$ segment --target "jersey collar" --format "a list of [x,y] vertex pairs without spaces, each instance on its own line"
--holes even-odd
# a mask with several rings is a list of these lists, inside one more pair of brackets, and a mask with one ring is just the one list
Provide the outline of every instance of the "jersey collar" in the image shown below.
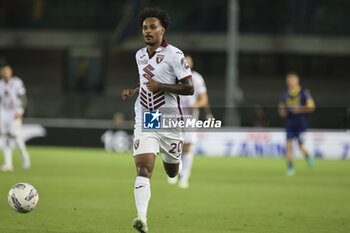
[[293,96],[295,96],[300,92],[301,88],[301,87],[299,84],[298,86],[294,87],[296,88],[288,89],[289,94]]
[[162,50],[168,46],[168,44],[166,40],[164,39],[163,38],[161,45],[151,54],[148,53],[147,46],[145,49],[147,54],[148,54],[150,60],[157,52],[163,51]]
[[168,44],[166,40],[164,38],[160,46],[164,48],[168,46]]

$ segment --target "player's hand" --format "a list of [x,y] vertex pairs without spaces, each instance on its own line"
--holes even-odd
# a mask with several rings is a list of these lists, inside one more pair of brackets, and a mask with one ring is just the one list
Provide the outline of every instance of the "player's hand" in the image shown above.
[[160,88],[160,84],[158,82],[151,78],[147,77],[144,77],[149,81],[144,83],[147,87],[149,91],[153,92],[157,92]]
[[302,109],[299,107],[293,107],[292,106],[291,111],[293,114],[298,114],[302,113]]
[[18,113],[15,115],[15,119],[21,119],[23,115],[23,113]]
[[278,110],[280,117],[285,118],[287,117],[288,113],[284,108],[281,108]]
[[121,96],[124,101],[128,99],[134,95],[135,94],[135,90],[131,89],[125,89],[122,91],[122,95]]

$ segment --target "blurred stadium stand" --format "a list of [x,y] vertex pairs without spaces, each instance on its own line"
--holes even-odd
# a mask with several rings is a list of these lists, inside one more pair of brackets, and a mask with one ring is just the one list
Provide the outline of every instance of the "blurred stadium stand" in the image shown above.
[[[18,0],[14,1],[0,0],[0,57],[5,57],[13,67],[16,74],[24,80],[28,90],[28,108],[25,116],[31,120],[47,118],[90,119],[102,119],[111,120],[115,112],[123,112],[128,120],[133,118],[132,102],[121,102],[120,93],[122,89],[134,86],[138,81],[134,55],[137,49],[143,46],[142,38],[133,34],[137,28],[134,9],[141,6],[156,6],[166,9],[171,17],[172,23],[166,39],[194,57],[195,67],[206,79],[210,100],[215,116],[221,117],[222,113],[219,107],[223,107],[226,69],[227,0],[207,1],[188,1],[132,0],[126,1],[98,0]],[[340,112],[341,118],[347,118],[346,113],[350,100],[349,70],[350,50],[350,1],[344,0],[329,1],[323,0],[243,0],[238,2],[240,7],[239,24],[239,85],[244,96],[239,102],[242,126],[251,126],[248,109],[253,109],[256,104],[261,104],[270,109],[271,126],[281,126],[281,121],[273,107],[277,106],[281,92],[285,89],[284,74],[293,69],[301,74],[302,85],[310,89],[318,106],[326,108],[333,108]],[[101,58],[88,55],[89,67],[96,67],[96,59],[102,67],[97,78],[99,82],[97,87],[88,87],[83,90],[77,90],[71,85],[73,72],[69,68],[72,63],[71,51],[78,48],[89,48],[99,51]],[[337,128],[345,126],[336,119],[327,119],[328,125],[320,124],[315,120],[313,126]],[[114,34],[119,27],[120,33]]]

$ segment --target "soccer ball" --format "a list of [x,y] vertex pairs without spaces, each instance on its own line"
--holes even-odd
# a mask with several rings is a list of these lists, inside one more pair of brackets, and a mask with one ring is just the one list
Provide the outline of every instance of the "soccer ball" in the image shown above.
[[36,206],[39,200],[39,196],[37,191],[31,184],[25,183],[16,183],[10,190],[8,194],[8,201],[10,206],[16,211],[22,213],[27,213],[33,211]]

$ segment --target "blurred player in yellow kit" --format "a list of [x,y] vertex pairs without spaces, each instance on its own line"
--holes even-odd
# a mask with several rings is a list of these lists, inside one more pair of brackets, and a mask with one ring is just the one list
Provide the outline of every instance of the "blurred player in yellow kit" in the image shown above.
[[299,83],[299,78],[298,74],[294,72],[291,72],[286,75],[286,82],[288,89],[284,91],[281,97],[279,107],[279,113],[281,117],[286,119],[285,125],[287,141],[286,146],[286,154],[287,164],[288,168],[286,172],[286,176],[293,176],[295,173],[292,151],[293,139],[297,139],[299,144],[299,148],[304,155],[305,158],[309,167],[310,168],[314,168],[314,163],[313,158],[309,155],[306,149],[303,144],[303,134],[307,129],[307,113],[312,113],[315,109],[315,104],[313,99],[310,93],[307,89],[301,87]]

